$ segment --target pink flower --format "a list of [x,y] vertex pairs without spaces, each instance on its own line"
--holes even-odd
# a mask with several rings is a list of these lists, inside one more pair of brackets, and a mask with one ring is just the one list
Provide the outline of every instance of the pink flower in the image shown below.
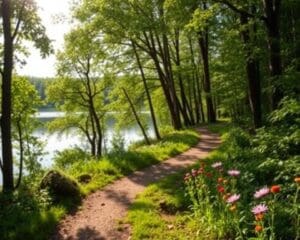
[[217,162],[211,165],[212,167],[213,168],[217,169],[221,167],[222,167],[222,162]]
[[240,175],[240,171],[238,170],[236,170],[232,169],[234,170],[229,170],[227,173],[231,176],[232,176],[236,177]]
[[258,199],[265,196],[265,195],[269,194],[270,191],[268,187],[264,187],[255,192],[254,197],[254,198]]
[[202,167],[198,169],[197,173],[198,175],[203,173],[204,171],[204,169]]
[[234,203],[240,199],[240,194],[235,194],[231,195],[227,200],[227,203],[231,203],[230,204]]
[[191,176],[189,173],[186,173],[184,177],[184,181],[186,181],[186,182],[190,180]]
[[192,176],[195,177],[198,175],[197,170],[193,169],[191,171]]
[[256,206],[252,208],[252,213],[256,215],[258,214],[262,214],[268,211],[268,207],[264,204],[260,204],[256,205]]

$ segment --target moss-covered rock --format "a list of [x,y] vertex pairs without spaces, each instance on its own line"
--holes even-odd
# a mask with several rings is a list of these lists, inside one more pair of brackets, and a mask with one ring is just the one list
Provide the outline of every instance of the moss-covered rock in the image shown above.
[[58,201],[63,199],[66,198],[78,198],[78,200],[81,196],[80,189],[78,183],[62,173],[58,171],[54,170],[50,170],[43,178],[41,181],[40,186],[41,189],[47,189],[53,198]]

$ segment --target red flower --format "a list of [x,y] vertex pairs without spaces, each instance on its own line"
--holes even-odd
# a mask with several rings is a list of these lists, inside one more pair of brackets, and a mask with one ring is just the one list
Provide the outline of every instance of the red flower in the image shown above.
[[218,184],[217,189],[219,193],[224,193],[225,192],[225,188],[223,186],[219,185]]
[[212,177],[212,173],[208,172],[207,171],[206,175],[209,179],[210,178]]
[[280,186],[278,185],[273,185],[270,189],[270,191],[274,194],[278,193],[279,191],[280,193]]
[[262,226],[258,225],[256,225],[255,228],[255,232],[261,232],[263,230]]

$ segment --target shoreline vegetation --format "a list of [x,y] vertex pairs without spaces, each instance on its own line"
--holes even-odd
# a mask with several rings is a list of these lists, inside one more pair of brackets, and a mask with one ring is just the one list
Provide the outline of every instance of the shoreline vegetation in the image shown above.
[[[98,190],[117,179],[129,174],[135,171],[157,163],[182,152],[199,142],[199,134],[194,130],[185,130],[183,131],[171,131],[163,134],[163,138],[159,141],[155,141],[150,145],[146,145],[142,142],[133,144],[127,151],[121,148],[116,147],[108,154],[100,160],[86,159],[86,155],[81,155],[82,159],[80,159],[80,155],[77,150],[67,150],[56,159],[56,169],[69,179],[76,181],[79,186],[82,197],[94,191]],[[41,190],[39,185],[42,177],[41,175],[34,180],[24,178],[24,182],[22,186],[18,191],[11,195],[0,195],[0,200],[1,204],[0,211],[0,219],[7,219],[0,224],[0,230],[3,239],[47,239],[53,231],[56,225],[62,217],[70,211],[80,207],[80,199],[76,198],[61,198],[58,203],[47,190]],[[89,183],[79,183],[80,176],[85,176],[89,179]]]

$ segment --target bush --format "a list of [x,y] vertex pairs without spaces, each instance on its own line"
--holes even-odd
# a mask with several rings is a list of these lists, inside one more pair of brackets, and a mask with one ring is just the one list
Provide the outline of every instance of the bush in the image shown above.
[[54,164],[59,168],[65,170],[69,169],[71,165],[77,162],[84,161],[90,159],[90,155],[79,147],[75,147],[75,148],[66,149],[60,152],[56,152],[55,156],[54,157]]

